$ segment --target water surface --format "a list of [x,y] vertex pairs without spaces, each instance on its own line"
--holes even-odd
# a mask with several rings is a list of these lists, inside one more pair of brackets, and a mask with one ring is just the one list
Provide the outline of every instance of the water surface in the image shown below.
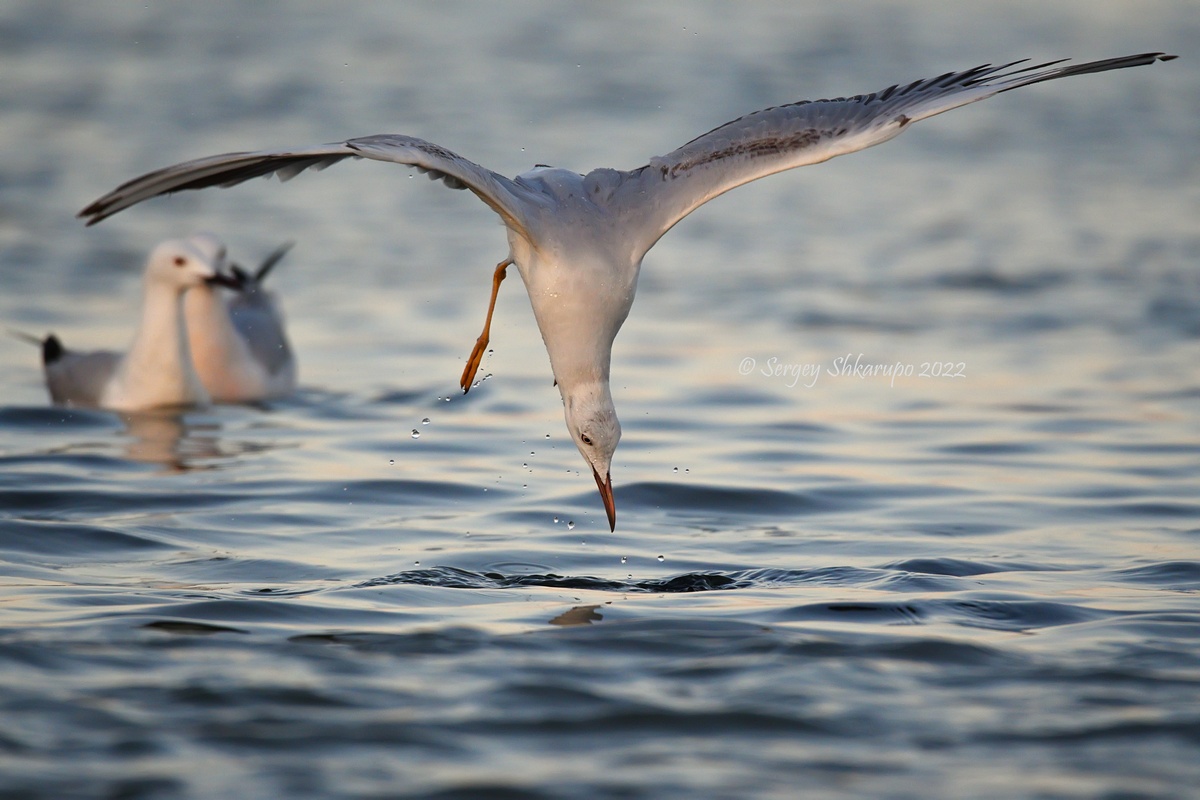
[[[15,4],[0,5],[0,318],[13,329],[58,332],[68,344],[119,347],[129,339],[141,260],[157,240],[212,229],[248,264],[288,239],[299,243],[271,279],[287,305],[304,388],[278,404],[135,416],[49,407],[32,348],[14,340],[0,350],[0,794],[13,797],[236,797],[639,798],[644,797],[1181,798],[1200,786],[1200,375],[1200,195],[1195,133],[1200,107],[1199,22],[1190,3],[1056,3],[765,5],[358,4],[286,3]],[[493,265],[506,254],[502,227],[479,201],[381,164],[344,164],[322,174],[155,200],[88,230],[73,213],[121,181],[167,163],[223,151],[308,144],[392,130],[428,138],[510,176],[536,163],[630,168],[744,112],[797,99],[855,94],[993,60],[1103,57],[1162,48],[1182,55],[1169,64],[1031,87],[925,123],[883,147],[759,182],[715,201],[680,224],[647,256],[637,302],[615,348],[613,378],[625,436],[613,467],[620,522],[610,533],[592,481],[566,433],[544,350],[518,278],[504,284],[480,385],[464,398],[455,383],[482,319]]]

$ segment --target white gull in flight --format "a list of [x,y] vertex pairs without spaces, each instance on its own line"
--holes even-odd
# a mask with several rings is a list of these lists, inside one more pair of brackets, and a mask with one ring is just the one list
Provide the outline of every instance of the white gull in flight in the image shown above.
[[207,391],[215,402],[248,403],[278,398],[292,393],[296,384],[297,366],[285,331],[283,314],[276,298],[262,286],[265,278],[293,245],[289,242],[273,251],[252,275],[235,264],[230,267],[237,285],[231,293],[206,284],[192,289],[185,295],[184,308],[194,367]]
[[184,292],[209,283],[222,283],[230,280],[220,272],[225,249],[209,235],[197,235],[185,240],[169,240],[156,246],[150,255],[144,272],[141,320],[127,353],[102,351],[80,352],[66,349],[53,333],[40,341],[46,381],[53,403],[79,407],[98,407],[121,411],[140,411],[155,408],[206,404],[211,400],[193,366],[182,308]]
[[[500,216],[507,229],[509,254],[494,270],[492,304],[507,266],[515,263],[523,278],[563,402],[567,428],[595,477],[612,529],[616,513],[609,467],[621,434],[609,387],[611,346],[632,305],[642,258],[664,233],[700,205],[735,187],[784,170],[821,162],[887,141],[920,120],[1013,89],[1053,79],[1143,65],[1176,58],[1163,53],[1146,53],[1074,65],[1058,61],[1026,67],[1024,60],[999,66],[986,65],[855,97],[793,103],[754,112],[719,127],[638,168],[626,171],[602,168],[583,175],[559,168],[537,167],[510,180],[431,142],[394,133],[311,147],[223,154],[170,166],[129,181],[79,212],[89,225],[151,197],[182,190],[231,186],[255,177],[277,174],[285,181],[311,167],[320,169],[347,158],[364,158],[412,166],[454,189],[469,189]],[[462,375],[461,388],[468,390],[488,339],[487,323]]]

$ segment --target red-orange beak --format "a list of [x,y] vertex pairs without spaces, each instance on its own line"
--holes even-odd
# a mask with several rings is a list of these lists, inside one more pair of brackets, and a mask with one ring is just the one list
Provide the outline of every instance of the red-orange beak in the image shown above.
[[616,512],[610,473],[606,475],[603,481],[594,467],[593,474],[599,490],[607,515],[610,526],[610,532],[615,530]]

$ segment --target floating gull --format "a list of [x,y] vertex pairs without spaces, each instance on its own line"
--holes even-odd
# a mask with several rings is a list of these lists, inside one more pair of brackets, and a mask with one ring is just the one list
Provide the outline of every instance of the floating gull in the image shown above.
[[[541,166],[510,180],[435,144],[405,135],[378,135],[312,147],[217,155],[167,167],[127,182],[79,212],[90,225],[148,198],[181,190],[234,185],[255,177],[276,174],[286,181],[310,167],[320,169],[347,158],[364,158],[413,166],[454,189],[469,189],[501,217],[507,229],[509,252],[493,274],[492,305],[507,266],[515,263],[524,281],[562,399],[568,431],[593,472],[612,528],[616,525],[610,466],[621,433],[609,387],[611,346],[632,305],[642,258],[664,233],[700,205],[737,186],[780,171],[824,161],[887,141],[922,119],[1020,87],[1064,77],[1144,65],[1176,58],[1162,53],[1148,53],[1067,66],[1063,60],[1031,66],[1019,61],[999,66],[986,65],[850,98],[798,102],[754,112],[717,128],[634,170],[596,169],[586,175]],[[460,385],[467,391],[486,345],[492,309],[490,305],[486,324],[463,373]]]
[[254,274],[249,274],[236,265],[230,267],[237,285],[235,292],[224,292],[208,284],[187,292],[184,303],[185,316],[195,369],[207,391],[215,402],[246,403],[278,398],[291,393],[295,389],[297,368],[285,331],[283,314],[274,296],[263,287],[263,282],[273,268],[292,246],[290,242],[277,249],[266,258]]
[[66,349],[53,333],[41,340],[23,336],[41,344],[46,382],[53,402],[62,405],[136,411],[154,408],[207,404],[210,398],[193,367],[182,310],[184,292],[208,283],[233,282],[220,273],[225,250],[210,237],[200,234],[185,240],[169,240],[158,245],[151,253],[144,272],[142,317],[130,347],[125,354],[109,351],[78,352]]

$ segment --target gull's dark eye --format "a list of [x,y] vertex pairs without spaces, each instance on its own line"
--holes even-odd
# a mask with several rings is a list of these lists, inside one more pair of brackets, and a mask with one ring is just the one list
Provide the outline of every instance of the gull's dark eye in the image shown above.
[[181,267],[185,266],[187,262],[185,258],[181,256],[176,256],[173,262],[176,267]]
[[589,446],[593,445],[591,438],[585,434],[581,434],[581,441],[585,444]]

